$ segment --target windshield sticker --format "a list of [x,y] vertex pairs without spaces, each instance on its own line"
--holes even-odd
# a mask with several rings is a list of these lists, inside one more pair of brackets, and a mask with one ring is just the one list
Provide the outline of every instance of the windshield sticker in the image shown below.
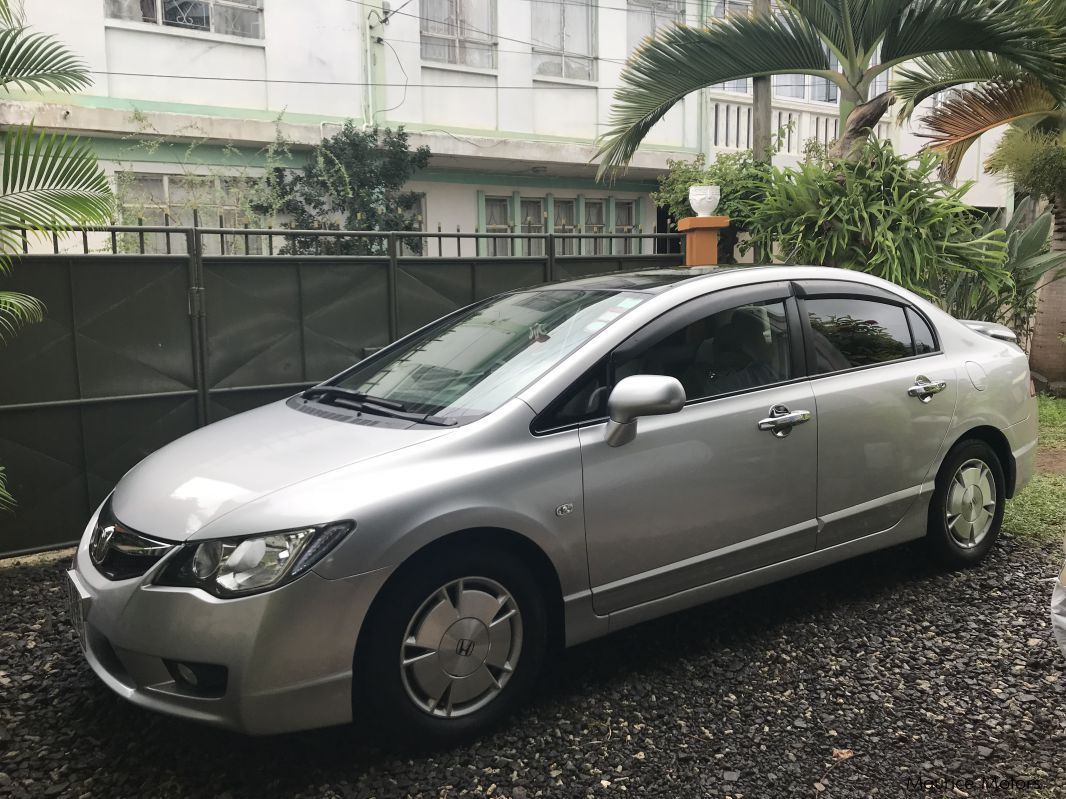
[[631,297],[619,300],[618,307],[628,310],[633,308],[642,303],[644,298]]

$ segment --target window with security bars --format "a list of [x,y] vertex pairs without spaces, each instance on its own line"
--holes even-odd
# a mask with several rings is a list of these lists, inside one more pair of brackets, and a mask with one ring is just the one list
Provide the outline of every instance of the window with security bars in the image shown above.
[[[513,232],[513,225],[511,209],[511,197],[486,197],[485,202],[485,232],[489,233],[508,234]],[[485,248],[485,254],[491,256],[500,256],[511,255],[511,239],[486,239]]]
[[[544,210],[544,200],[538,199],[522,198],[520,202],[521,220],[520,231],[524,234],[543,234],[546,229]],[[544,255],[544,239],[527,239],[524,241],[525,255]]]
[[423,60],[490,69],[496,68],[497,37],[496,32],[496,0],[421,0],[421,56]]
[[596,8],[592,0],[530,0],[532,9],[533,62],[535,75],[590,80],[596,79],[596,39],[595,34]]
[[204,31],[246,38],[263,39],[263,17],[262,0],[104,0],[108,17],[197,31]]
[[[585,216],[583,226],[583,232],[587,234],[601,235],[606,233],[606,201],[587,199],[585,203]],[[600,255],[606,252],[606,240],[601,238],[592,238],[585,241],[583,245],[583,253]]]
[[[615,201],[615,233],[629,236],[637,232],[635,221],[635,202],[631,201]],[[615,254],[631,254],[634,250],[634,240],[628,237],[615,242],[614,250]]]
[[[556,198],[554,202],[554,234],[571,235],[577,233],[576,212],[576,199],[562,199]],[[561,255],[572,255],[576,253],[575,239],[559,239],[556,243],[556,252]]]
[[[191,227],[195,220],[200,227],[240,228],[250,221],[247,212],[249,183],[246,179],[214,176],[175,175],[122,172],[115,175],[123,225]],[[260,237],[237,234],[220,235],[204,234],[202,240],[205,254],[222,254],[224,241],[226,254],[259,254],[264,250]],[[181,233],[169,234],[152,232],[144,234],[144,252],[150,254],[183,253],[187,251],[185,236]],[[123,247],[128,251],[140,251],[140,233],[123,233]]]
[[684,0],[627,0],[627,52],[633,52],[648,36],[654,36],[659,29],[684,20]]

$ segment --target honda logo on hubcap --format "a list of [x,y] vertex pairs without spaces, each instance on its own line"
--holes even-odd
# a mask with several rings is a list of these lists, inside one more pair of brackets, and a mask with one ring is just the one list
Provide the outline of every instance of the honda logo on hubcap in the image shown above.
[[465,657],[469,657],[473,651],[475,644],[473,640],[464,638],[458,640],[456,647],[456,654]]

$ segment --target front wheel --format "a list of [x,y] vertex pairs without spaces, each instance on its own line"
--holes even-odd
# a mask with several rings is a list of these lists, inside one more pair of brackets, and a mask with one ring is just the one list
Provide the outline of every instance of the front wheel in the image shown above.
[[445,552],[406,566],[390,583],[376,602],[356,656],[356,687],[353,711],[357,721],[378,727],[392,744],[445,745],[485,731],[505,716],[530,690],[542,666],[548,638],[545,605],[540,589],[529,570],[510,552],[502,551],[465,554]]
[[980,440],[966,440],[956,445],[948,454],[937,477],[935,490],[930,504],[928,540],[939,557],[949,567],[963,567],[977,564],[987,555],[999,534],[1005,506],[1005,483],[1002,464],[990,445]]

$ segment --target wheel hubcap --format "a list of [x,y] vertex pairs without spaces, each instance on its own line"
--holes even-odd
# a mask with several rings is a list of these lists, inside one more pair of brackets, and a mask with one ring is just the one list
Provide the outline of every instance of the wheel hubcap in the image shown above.
[[522,640],[522,622],[517,603],[503,586],[488,578],[466,577],[444,585],[424,601],[412,618],[407,628],[401,650],[401,674],[404,687],[410,699],[425,712],[438,716],[455,717],[474,712],[492,701],[511,678],[520,653]]
[[991,528],[996,509],[996,498],[995,481],[987,465],[982,461],[974,459],[962,464],[952,479],[948,490],[945,516],[948,530],[955,542],[965,549],[973,548],[980,544]]

